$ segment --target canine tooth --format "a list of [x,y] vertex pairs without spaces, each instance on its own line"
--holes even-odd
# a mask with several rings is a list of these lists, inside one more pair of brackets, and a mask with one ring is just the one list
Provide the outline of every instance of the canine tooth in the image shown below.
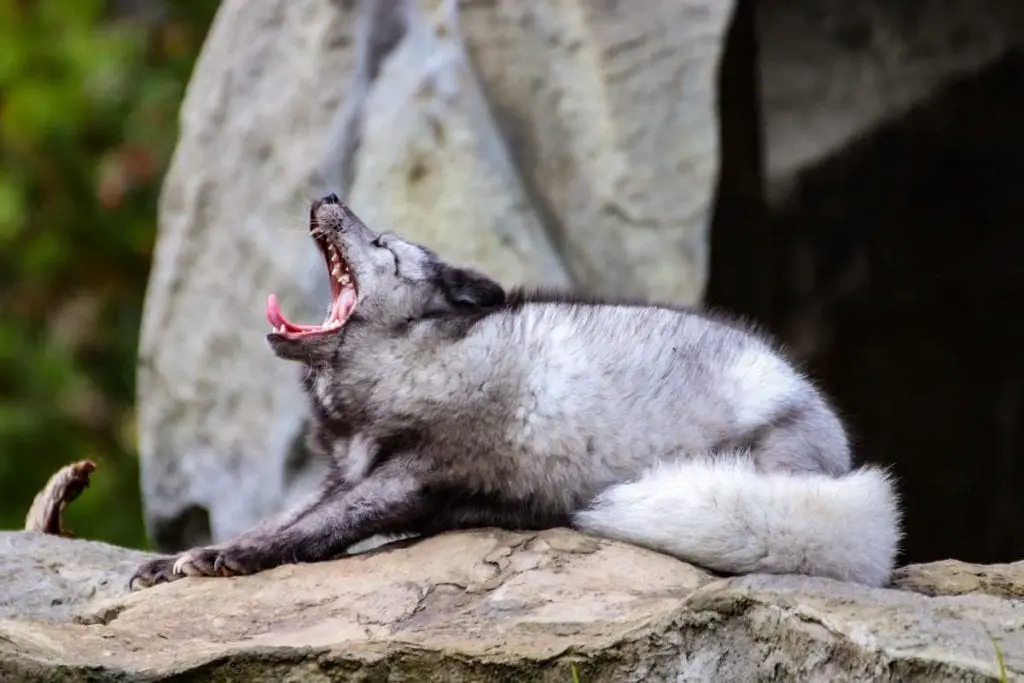
[[342,271],[339,265],[335,265],[335,267],[331,269],[331,274],[335,276],[336,278],[340,278],[342,274]]
[[344,285],[348,285],[350,282],[350,277],[347,273],[342,275],[339,279],[340,284]]

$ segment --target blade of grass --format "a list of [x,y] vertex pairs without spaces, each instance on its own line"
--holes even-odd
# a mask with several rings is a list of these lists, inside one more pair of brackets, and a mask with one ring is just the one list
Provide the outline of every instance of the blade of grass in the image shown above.
[[987,635],[992,643],[996,653],[996,656],[999,669],[999,679],[1001,683],[1008,683],[1008,676],[1004,658],[1000,647],[998,643],[992,635],[989,632]]

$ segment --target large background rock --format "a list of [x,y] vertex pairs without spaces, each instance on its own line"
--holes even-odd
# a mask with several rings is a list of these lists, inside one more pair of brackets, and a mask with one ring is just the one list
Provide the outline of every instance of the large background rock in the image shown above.
[[695,303],[702,296],[707,265],[707,235],[712,198],[719,171],[719,145],[715,80],[734,3],[697,0],[651,0],[640,13],[630,2],[607,3],[573,0],[526,3],[515,0],[466,3],[461,13],[467,45],[531,198],[564,254],[578,284],[590,290],[612,294],[644,295]]
[[375,81],[367,84],[359,146],[353,161],[352,183],[346,199],[357,211],[361,219],[376,230],[393,230],[412,240],[427,244],[451,261],[477,265],[502,283],[530,283],[563,287],[571,283],[569,272],[522,188],[508,150],[493,118],[463,47],[455,2],[449,2],[432,15],[425,15],[414,2],[404,3],[407,26],[402,40],[381,67]]
[[766,171],[773,195],[782,197],[800,172],[833,155],[841,154],[849,145],[934,96],[952,81],[972,77],[1022,43],[1024,5],[1014,0],[979,2],[975,0],[765,0],[756,3]]
[[707,218],[718,167],[714,79],[732,3],[657,2],[636,13],[624,3],[558,2],[466,2],[460,12],[453,1],[332,2],[308,0],[227,0],[221,7],[183,102],[181,136],[162,197],[156,255],[145,308],[138,388],[142,480],[149,532],[158,548],[178,548],[237,533],[306,490],[319,473],[299,444],[302,414],[296,366],[276,360],[265,347],[263,309],[266,294],[274,290],[295,319],[315,317],[327,296],[315,249],[303,234],[308,200],[330,189],[343,195],[371,226],[423,241],[450,259],[479,267],[508,285],[546,283],[696,302],[706,275]]
[[180,140],[162,193],[159,216],[159,236],[147,294],[139,352],[138,405],[142,482],[148,529],[158,547],[201,542],[211,528],[215,537],[233,534],[285,504],[293,473],[284,465],[303,419],[296,367],[275,360],[266,347],[264,305],[268,292],[276,291],[291,315],[300,320],[320,316],[327,283],[319,276],[320,258],[306,236],[303,221],[335,113],[341,106],[343,87],[354,71],[354,15],[347,4],[311,0],[229,1],[222,3],[192,77],[182,109]]
[[[21,533],[0,535],[0,566],[26,575],[20,584],[0,583],[0,681],[215,681],[253,683],[288,680],[530,681],[560,683],[572,680],[571,663],[584,683],[711,681],[992,681],[998,671],[996,645],[1002,652],[1010,681],[1024,674],[1024,604],[985,593],[998,584],[1024,588],[1024,565],[998,567],[999,579],[985,581],[986,568],[930,566],[903,569],[901,580],[936,597],[892,589],[870,589],[829,580],[757,576],[722,581],[674,559],[643,549],[557,529],[539,533],[510,533],[488,530],[444,535],[401,548],[319,564],[290,566],[237,579],[188,579],[127,595],[125,582],[89,602],[78,601],[70,615],[64,607],[45,608],[36,596],[41,592],[56,601],[83,591],[55,577],[97,572],[93,558],[107,556],[112,578],[138,554],[100,544]],[[959,579],[967,572],[979,579],[973,585]],[[33,579],[42,591],[23,592]]]

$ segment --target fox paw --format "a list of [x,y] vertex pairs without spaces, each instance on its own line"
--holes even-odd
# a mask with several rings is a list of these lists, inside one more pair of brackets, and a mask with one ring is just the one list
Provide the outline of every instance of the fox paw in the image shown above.
[[226,548],[208,547],[194,549],[175,557],[158,558],[145,563],[138,568],[129,583],[130,590],[135,590],[178,580],[189,576],[200,577],[236,576],[255,573],[263,568],[265,564],[262,560],[262,555],[246,548]]
[[175,561],[173,568],[174,573],[192,576],[236,576],[253,574],[271,567],[276,563],[268,561],[266,554],[256,547],[232,546],[230,547],[215,547],[195,549],[184,554]]
[[167,583],[183,577],[173,574],[174,557],[162,557],[144,563],[140,565],[129,581],[129,589],[133,591],[163,583]]

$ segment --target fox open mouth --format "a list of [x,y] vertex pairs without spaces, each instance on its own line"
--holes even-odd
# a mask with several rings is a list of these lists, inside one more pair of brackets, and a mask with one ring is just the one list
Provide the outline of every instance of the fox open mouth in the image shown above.
[[321,325],[303,325],[289,322],[280,310],[276,295],[270,294],[267,302],[266,313],[268,321],[276,333],[292,338],[315,336],[333,332],[341,328],[355,310],[357,301],[357,290],[355,278],[350,272],[348,265],[336,246],[326,236],[314,238],[325,259],[330,277],[330,287],[331,301],[329,313]]

